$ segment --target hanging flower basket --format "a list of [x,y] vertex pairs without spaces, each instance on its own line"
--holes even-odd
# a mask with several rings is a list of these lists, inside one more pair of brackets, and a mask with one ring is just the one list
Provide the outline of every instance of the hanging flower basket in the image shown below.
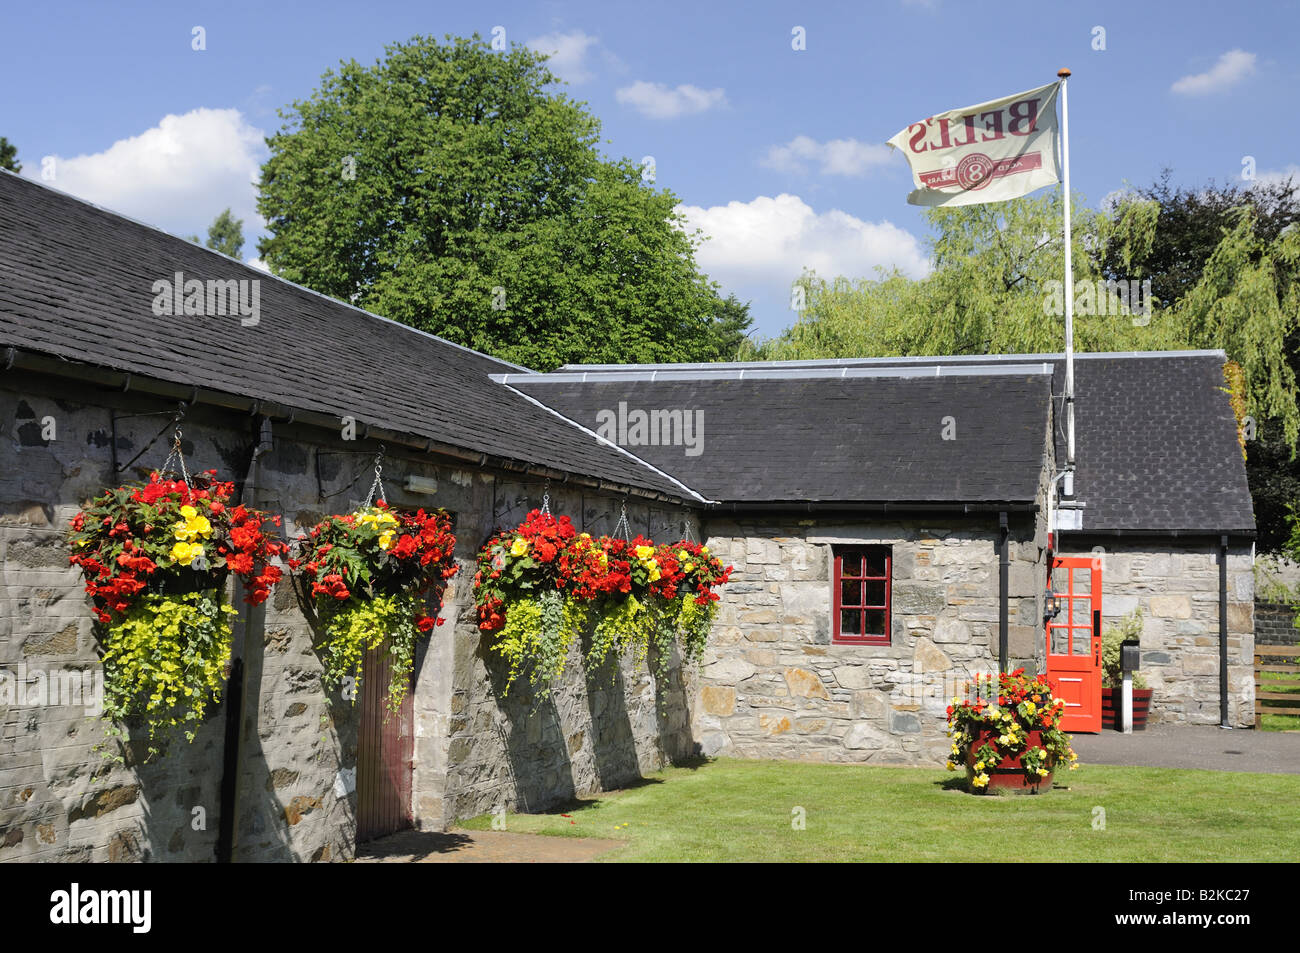
[[392,663],[388,695],[389,709],[397,712],[407,692],[417,641],[443,622],[438,616],[441,606],[429,613],[425,598],[458,571],[454,559],[455,540],[447,512],[409,512],[391,509],[381,500],[348,514],[329,517],[311,529],[308,537],[294,542],[298,553],[289,563],[308,583],[318,622],[317,648],[324,666],[323,683],[328,687],[340,687],[351,677],[353,703],[361,684],[364,653],[386,642]]
[[498,532],[481,548],[475,580],[475,595],[481,631],[496,634],[490,648],[508,661],[505,693],[526,667],[538,698],[547,697],[553,683],[563,674],[570,646],[587,624],[587,598],[565,599],[567,588],[585,592],[598,583],[592,573],[591,553],[569,550],[577,534],[567,516],[556,518],[547,511],[534,509],[516,529]]
[[191,742],[210,700],[218,700],[230,655],[232,607],[224,603],[224,585],[228,573],[240,578],[246,590],[245,601],[255,606],[265,600],[282,571],[271,562],[286,549],[265,527],[279,525],[279,519],[241,505],[232,506],[233,483],[217,481],[215,469],[181,480],[164,479],[155,471],[146,484],[130,484],[106,491],[73,517],[70,526],[71,563],[81,569],[92,602],[105,679],[104,718],[108,737],[122,737],[118,723],[133,716],[144,720],[149,740],[148,759],[158,752],[154,738],[161,730],[181,726]]
[[532,511],[518,528],[495,534],[481,550],[475,584],[481,630],[495,634],[491,649],[509,660],[506,691],[526,667],[538,697],[545,697],[564,670],[570,646],[595,618],[585,662],[589,676],[615,658],[627,655],[638,665],[649,658],[662,695],[673,645],[681,645],[683,658],[698,662],[703,653],[718,598],[714,589],[728,580],[731,570],[693,541],[661,546],[644,537],[593,536],[575,531],[567,517],[555,517],[545,508]]
[[1055,696],[1046,678],[1025,675],[1023,668],[1013,672],[985,678],[977,675],[974,684],[967,686],[974,698],[954,698],[947,710],[949,733],[953,740],[949,770],[962,766],[967,770],[968,790],[974,793],[1039,793],[1051,790],[1054,771],[1063,764],[1072,770],[1077,767],[1077,758],[1070,745],[1069,736],[1058,728],[1066,704]]

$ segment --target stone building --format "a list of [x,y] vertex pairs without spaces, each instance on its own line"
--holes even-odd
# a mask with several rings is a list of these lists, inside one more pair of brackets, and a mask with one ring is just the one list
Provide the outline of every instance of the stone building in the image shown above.
[[[398,822],[432,830],[498,807],[533,811],[574,796],[615,787],[689,753],[930,765],[946,753],[942,710],[968,677],[1008,662],[1070,680],[1083,729],[1094,698],[1093,634],[1136,606],[1147,615],[1142,650],[1159,720],[1252,723],[1252,513],[1219,351],[1079,357],[1077,498],[1059,501],[1061,358],[1057,355],[652,367],[577,367],[540,375],[339,303],[7,172],[0,175],[0,599],[0,670],[35,684],[93,675],[99,666],[88,603],[63,541],[63,527],[86,498],[161,464],[177,409],[189,466],[234,478],[243,500],[284,517],[286,535],[363,500],[380,446],[388,500],[400,506],[442,506],[454,516],[461,573],[445,594],[442,626],[418,655],[410,700],[393,739],[365,730],[367,696],[353,704],[321,694],[310,628],[287,581],[259,608],[240,608],[232,682],[191,745],[174,745],[160,762],[109,764],[94,750],[103,732],[84,704],[0,694],[0,860],[342,860],[375,829],[375,803],[395,806]],[[624,506],[634,532],[673,539],[685,524],[736,570],[724,594],[706,661],[698,673],[674,666],[664,705],[647,674],[626,664],[610,684],[584,679],[577,661],[545,704],[501,690],[501,671],[476,627],[470,583],[476,551],[496,526],[515,524],[549,492],[551,508],[592,533],[611,532]],[[1063,610],[1047,619],[1049,578]]]

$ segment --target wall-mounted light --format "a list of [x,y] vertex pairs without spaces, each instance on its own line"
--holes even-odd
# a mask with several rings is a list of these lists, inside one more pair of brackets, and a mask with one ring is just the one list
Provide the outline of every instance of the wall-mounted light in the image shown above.
[[1044,591],[1044,605],[1043,612],[1045,621],[1049,621],[1056,618],[1061,609],[1060,598],[1049,588]]

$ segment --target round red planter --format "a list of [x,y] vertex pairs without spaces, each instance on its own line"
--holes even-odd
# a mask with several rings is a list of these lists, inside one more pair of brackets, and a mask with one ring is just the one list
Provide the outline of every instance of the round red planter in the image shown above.
[[[1120,709],[1122,690],[1102,687],[1102,726],[1104,730],[1120,730]],[[1144,730],[1147,724],[1153,689],[1133,689],[1133,730]]]
[[[1005,756],[992,768],[984,771],[989,777],[987,788],[978,788],[973,786],[977,753],[984,744],[992,741],[996,747],[996,738],[1000,732],[994,729],[980,729],[975,735],[969,750],[967,760],[967,777],[970,790],[975,793],[997,793],[1034,794],[1050,791],[1053,783],[1053,772],[1049,771],[1047,777],[1029,777],[1023,766],[1019,755]],[[1022,750],[1042,746],[1041,731],[1033,730],[1028,733],[1026,744]]]

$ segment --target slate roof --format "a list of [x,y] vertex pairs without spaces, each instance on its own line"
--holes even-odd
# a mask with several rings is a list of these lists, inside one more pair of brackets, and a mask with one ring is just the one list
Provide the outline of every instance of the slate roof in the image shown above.
[[[522,369],[314,293],[186,241],[13,174],[0,171],[0,365],[8,347],[340,417],[470,450],[683,498],[691,494],[677,483],[490,379],[489,374]],[[152,313],[153,283],[180,272],[188,279],[260,279],[260,324],[243,328],[238,317],[157,317]]]
[[[698,455],[688,455],[686,445],[627,447],[716,502],[766,502],[1034,502],[1043,468],[1048,428],[1050,367],[1038,372],[994,375],[744,378],[611,380],[609,375],[593,375],[586,383],[560,375],[508,375],[503,380],[590,429],[599,429],[601,411],[666,409],[697,413],[704,427]],[[945,422],[953,417],[955,439],[944,439]]]
[[[1084,503],[1083,531],[1137,533],[1252,533],[1255,525],[1244,463],[1236,439],[1236,423],[1224,388],[1222,350],[1109,354],[1076,354],[1076,497]],[[837,369],[909,369],[918,373],[932,367],[1011,366],[1045,361],[1052,370],[1055,452],[1059,464],[1066,458],[1063,404],[1065,356],[1057,354],[854,359],[779,363],[792,371],[832,373]],[[774,364],[753,362],[726,365],[661,365],[630,368],[607,365],[571,366],[559,370],[584,374],[590,382],[629,372],[678,375],[764,372]],[[905,429],[883,436],[862,455],[888,458],[893,450],[890,438],[912,439]],[[998,424],[1005,418],[1002,410],[985,406]],[[788,449],[798,457],[798,445]]]

